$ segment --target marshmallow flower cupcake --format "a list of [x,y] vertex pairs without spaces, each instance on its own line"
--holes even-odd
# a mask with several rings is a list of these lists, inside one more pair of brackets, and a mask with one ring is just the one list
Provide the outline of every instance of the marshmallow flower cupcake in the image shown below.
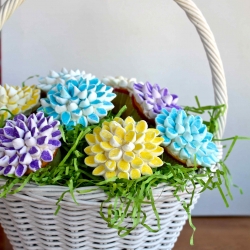
[[161,114],[157,115],[155,120],[157,125],[156,127],[160,132],[164,140],[162,144],[168,154],[174,158],[179,162],[189,167],[196,166],[204,167],[213,168],[218,161],[217,154],[218,156],[218,150],[215,143],[212,142],[213,135],[207,131],[207,127],[203,123],[202,118],[199,116],[187,115],[185,111],[173,108],[170,112],[166,109],[162,109]]
[[49,72],[48,76],[44,77],[40,77],[39,80],[40,84],[37,85],[38,88],[45,92],[47,92],[53,88],[56,84],[61,83],[63,86],[69,80],[80,80],[81,78],[90,80],[95,78],[96,77],[91,74],[86,74],[85,71],[80,71],[79,69],[75,70],[77,71],[71,70],[68,71],[66,68],[62,68],[61,72],[56,72],[52,70]]
[[31,172],[34,172],[45,166],[50,162],[52,162],[55,155],[58,149],[61,145],[60,139],[61,137],[61,133],[58,128],[61,122],[54,120],[52,116],[45,117],[43,112],[39,112],[36,114],[31,114],[28,118],[22,114],[15,116],[13,120],[7,120],[4,128],[0,128],[0,175],[6,175],[13,174],[18,177],[20,177]]
[[178,109],[176,110],[182,109],[177,105],[178,97],[178,96],[174,94],[170,94],[167,88],[162,88],[157,84],[153,85],[148,82],[144,84],[138,83],[134,84],[133,95],[132,93],[133,98],[133,102],[134,106],[141,117],[146,120],[152,124],[154,124],[154,120],[155,118],[161,111],[164,108],[169,111],[173,108]]
[[104,83],[108,86],[110,86],[114,88],[114,91],[119,90],[122,92],[122,91],[128,94],[132,92],[133,91],[134,83],[135,83],[138,81],[134,78],[126,78],[122,76],[115,77],[109,76],[108,76],[102,79],[103,84]]
[[19,114],[20,113],[24,113],[25,115],[29,115],[32,111],[36,110],[39,105],[40,95],[40,90],[38,89],[34,86],[26,86],[22,87],[16,86],[10,86],[7,84],[3,85],[5,86],[0,86],[0,116],[3,116],[4,120],[8,119],[10,117],[10,113],[2,109],[7,109],[15,115]]
[[142,120],[136,123],[132,117],[128,117],[124,120],[116,117],[113,121],[103,123],[101,127],[97,127],[93,130],[93,134],[87,134],[85,138],[89,146],[84,149],[85,153],[88,155],[85,159],[85,164],[90,167],[94,168],[92,174],[96,176],[102,176],[106,179],[114,177],[129,179],[137,179],[144,175],[152,175],[153,173],[152,168],[156,168],[162,166],[164,162],[158,157],[164,152],[163,148],[159,146],[164,140],[162,137],[156,137],[161,133],[156,129],[149,128],[146,122]]
[[38,109],[46,114],[51,116],[55,119],[60,120],[62,124],[66,125],[67,130],[71,130],[75,125],[80,124],[85,127],[89,124],[96,124],[100,122],[100,119],[106,116],[109,110],[112,110],[114,106],[111,102],[116,96],[113,92],[112,94],[113,88],[109,86],[107,86],[96,78],[90,80],[81,78],[80,80],[70,80],[65,83],[65,85],[61,84],[58,84],[48,92],[48,98],[41,99],[41,105],[43,106]]

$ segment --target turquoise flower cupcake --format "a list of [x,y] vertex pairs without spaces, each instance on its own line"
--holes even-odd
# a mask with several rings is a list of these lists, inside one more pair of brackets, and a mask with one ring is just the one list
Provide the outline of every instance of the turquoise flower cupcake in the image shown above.
[[105,117],[108,113],[108,111],[113,109],[114,105],[110,102],[117,96],[112,92],[113,88],[102,83],[99,79],[95,78],[91,80],[81,78],[80,80],[69,80],[64,84],[66,85],[58,84],[48,92],[47,98],[41,99],[41,105],[43,106],[38,109],[41,110],[46,114],[49,115],[58,120],[67,127],[68,130],[72,129],[75,125],[80,124],[86,128],[89,124],[98,124],[101,118]]
[[187,115],[184,110],[178,110],[174,108],[170,111],[165,110],[167,109],[162,109],[161,114],[157,115],[155,121],[157,126],[156,127],[160,132],[165,141],[162,144],[166,152],[179,162],[184,164],[189,167],[196,166],[212,168],[218,161],[218,150],[216,144],[212,142],[213,135],[207,131],[207,128],[200,116]]

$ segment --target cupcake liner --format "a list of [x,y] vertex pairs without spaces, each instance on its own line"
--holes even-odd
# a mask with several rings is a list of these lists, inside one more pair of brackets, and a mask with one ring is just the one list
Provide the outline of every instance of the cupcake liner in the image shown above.
[[108,76],[102,79],[102,80],[105,84],[114,88],[114,94],[115,92],[117,96],[113,101],[113,103],[115,107],[113,111],[115,114],[118,113],[121,108],[125,105],[127,106],[127,110],[122,114],[122,118],[124,118],[124,120],[127,116],[131,116],[136,120],[134,121],[138,121],[145,117],[146,118],[145,116],[140,115],[137,111],[138,109],[135,110],[132,99],[132,95],[134,86],[134,84],[138,82],[135,78],[128,78],[121,76],[116,77]]
[[113,111],[115,114],[118,113],[121,108],[125,105],[127,106],[127,110],[123,113],[122,117],[126,116],[127,118],[128,109],[131,109],[132,107],[131,102],[131,98],[128,91],[127,90],[122,88],[118,89],[117,88],[112,91],[116,94],[116,98],[111,102],[114,104],[114,107]]
[[[127,108],[121,116],[124,119],[129,116],[131,116],[133,117],[135,121],[145,120],[148,122],[149,122],[146,116],[144,116],[142,112],[138,112],[139,109],[136,107],[133,99],[134,99],[132,95],[125,89],[121,88],[117,89],[119,88],[115,89],[114,88],[114,93],[117,95],[115,99],[113,100],[114,108],[113,110],[114,114],[117,114],[121,108],[122,108],[125,104]],[[153,119],[153,123],[154,125],[154,121]]]
[[145,115],[143,108],[136,100],[134,96],[132,96],[132,101],[134,109],[134,113],[136,113],[139,118],[144,120],[148,122],[151,125],[155,125],[155,121],[154,119],[150,119],[149,117]]

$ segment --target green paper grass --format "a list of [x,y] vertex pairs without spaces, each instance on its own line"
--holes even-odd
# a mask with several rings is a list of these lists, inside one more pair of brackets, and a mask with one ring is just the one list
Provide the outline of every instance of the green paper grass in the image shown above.
[[[5,124],[5,122],[4,115],[0,115],[0,128],[3,128]],[[0,111],[4,111],[8,112],[11,116],[10,119],[13,119],[14,115],[13,114],[10,110],[6,109],[0,109]]]
[[39,75],[36,75],[28,77],[25,81],[22,82],[22,87],[25,87],[26,85],[26,83],[27,81],[36,77],[36,78],[40,76]]
[[207,106],[202,106],[201,107],[200,102],[197,96],[195,96],[195,99],[198,107],[193,107],[185,106],[184,109],[188,115],[189,114],[192,113],[201,115],[202,114],[206,113],[209,115],[210,119],[209,121],[203,121],[203,122],[207,127],[209,132],[215,134],[216,131],[217,133],[218,127],[218,118],[223,115],[227,108],[225,104],[214,106],[211,105]]

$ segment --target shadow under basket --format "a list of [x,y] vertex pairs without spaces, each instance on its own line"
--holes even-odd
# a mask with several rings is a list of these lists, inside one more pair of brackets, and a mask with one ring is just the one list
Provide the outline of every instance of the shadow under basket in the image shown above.
[[[0,222],[12,245],[15,250],[23,249],[27,250],[76,249],[80,250],[101,249],[129,249],[171,250],[172,249],[183,227],[187,218],[187,214],[180,203],[173,195],[174,188],[166,185],[161,185],[153,190],[156,208],[159,214],[161,227],[160,231],[156,232],[149,232],[144,226],[139,226],[128,235],[123,238],[119,236],[116,229],[108,228],[107,224],[101,217],[99,213],[101,202],[107,198],[104,192],[98,189],[90,193],[82,194],[75,192],[75,196],[79,206],[74,202],[69,194],[66,194],[63,200],[60,204],[61,208],[58,214],[54,215],[57,208],[56,203],[62,193],[68,188],[57,186],[47,186],[41,187],[29,184],[19,193],[0,199]],[[157,221],[151,205],[144,205],[143,208],[147,215],[146,224],[157,230]],[[191,194],[185,192],[179,194],[181,200],[185,200],[186,204],[190,202]],[[192,208],[199,198],[201,187],[197,185],[195,191]],[[104,213],[106,214],[109,203],[104,205]],[[125,224],[132,227],[132,224],[128,219]],[[91,187],[79,188],[78,190],[86,190]],[[5,180],[0,180],[0,185],[4,184]],[[192,184],[187,188],[192,190]]]

